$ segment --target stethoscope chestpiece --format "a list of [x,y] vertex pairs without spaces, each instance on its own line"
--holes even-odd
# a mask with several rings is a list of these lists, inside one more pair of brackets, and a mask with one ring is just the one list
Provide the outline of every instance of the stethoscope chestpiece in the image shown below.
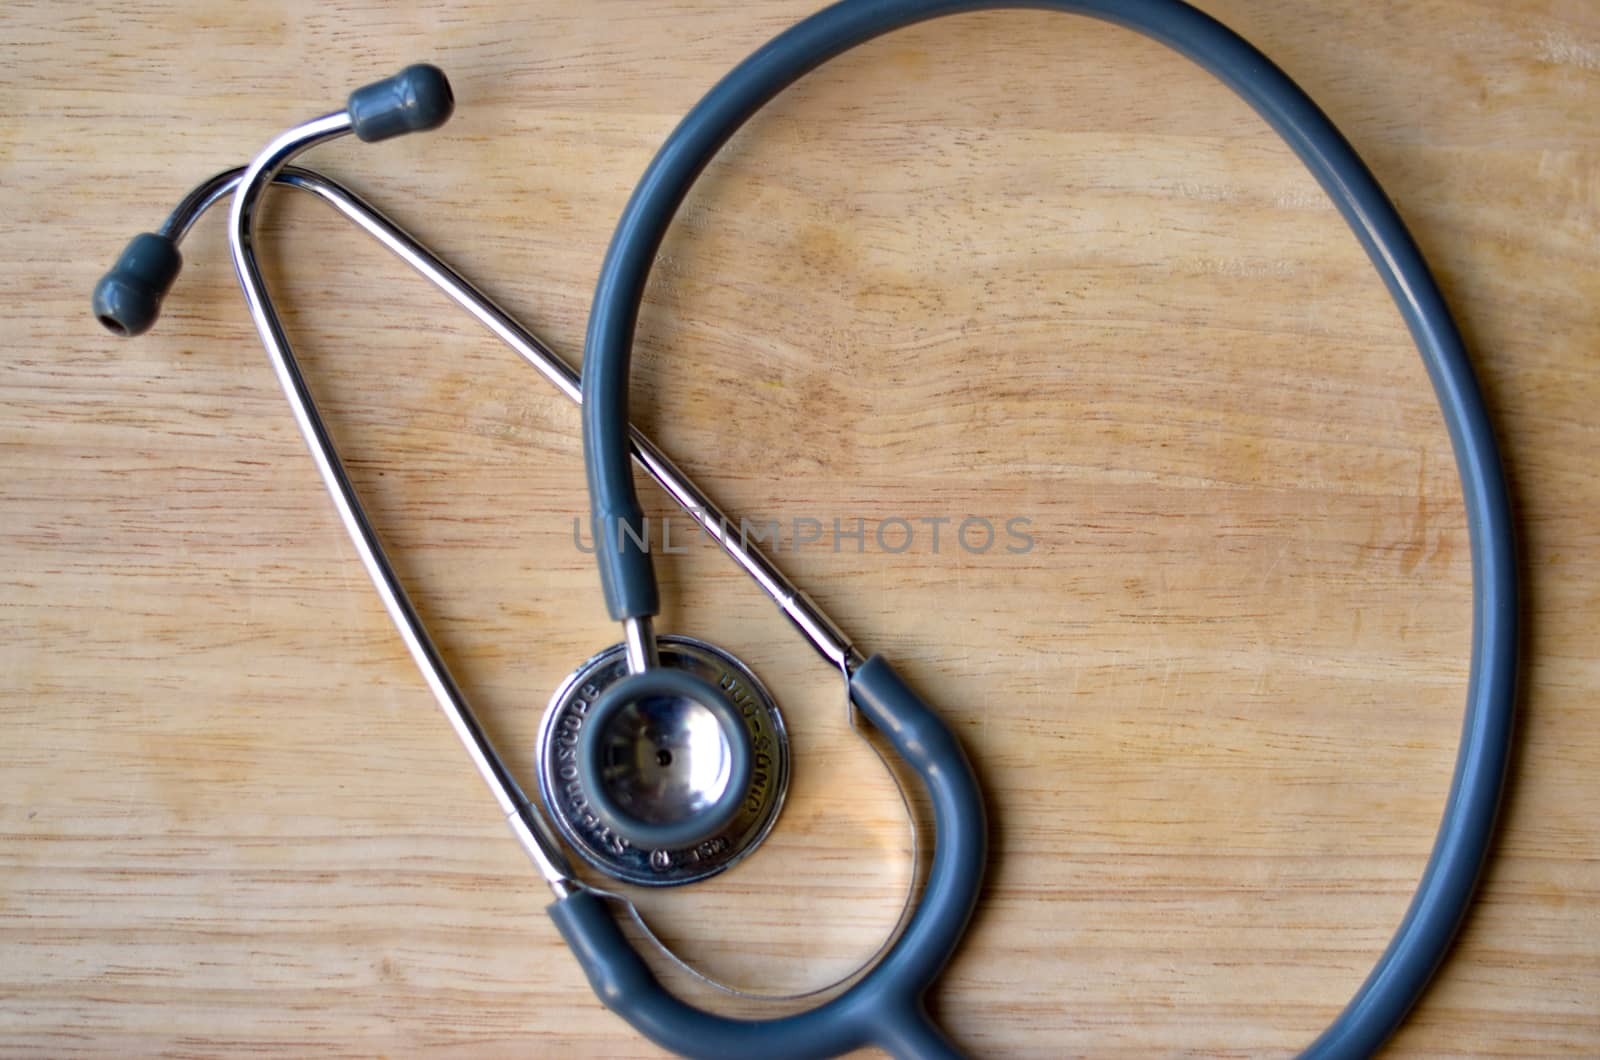
[[539,788],[547,809],[564,838],[584,860],[607,875],[631,883],[659,886],[693,882],[725,870],[752,852],[769,833],[781,807],[789,776],[789,747],[782,717],[770,694],[744,665],[724,650],[692,638],[665,636],[658,640],[660,666],[641,673],[629,673],[624,645],[618,644],[584,663],[555,693],[542,724],[538,753]]

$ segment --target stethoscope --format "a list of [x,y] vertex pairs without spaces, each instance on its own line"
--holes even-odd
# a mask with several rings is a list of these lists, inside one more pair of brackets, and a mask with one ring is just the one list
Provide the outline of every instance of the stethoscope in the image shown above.
[[[581,379],[517,321],[382,214],[333,180],[289,165],[302,151],[351,133],[368,142],[439,126],[454,103],[443,73],[421,65],[354,92],[346,107],[280,134],[248,167],[221,174],[190,192],[157,233],[138,236],[95,290],[95,313],[113,331],[133,335],[149,328],[182,263],[177,246],[206,208],[232,195],[229,246],[250,313],[334,505],[400,636],[521,844],[556,896],[549,913],[603,1003],[661,1046],[692,1057],[822,1058],[872,1044],[903,1058],[961,1055],[925,1013],[924,998],[966,930],[985,871],[986,813],[972,770],[955,736],[880,655],[865,656],[663,453],[628,423],[628,380],[634,327],[652,261],[679,204],[720,146],[771,97],[826,60],[890,30],[943,15],[996,7],[1045,8],[1090,15],[1160,40],[1206,68],[1252,105],[1296,151],[1341,211],[1387,285],[1424,359],[1452,439],[1468,517],[1474,584],[1472,657],[1464,728],[1451,789],[1429,862],[1402,924],[1358,993],[1304,1055],[1318,1057],[1368,1056],[1397,1028],[1442,959],[1467,907],[1488,849],[1507,767],[1517,675],[1517,599],[1511,514],[1493,435],[1459,332],[1419,251],[1373,176],[1328,119],[1286,75],[1234,32],[1178,0],[844,0],[785,31],[739,65],[694,107],[658,152],[629,200],[605,258],[591,310]],[[373,236],[467,310],[580,406],[595,551],[609,614],[622,625],[623,642],[587,661],[556,691],[538,745],[542,814],[492,747],[394,573],[312,401],[259,270],[255,241],[261,198],[274,182],[313,193]],[[681,1001],[663,987],[618,927],[615,895],[578,878],[566,848],[601,873],[633,883],[683,884],[725,870],[760,844],[780,809],[789,766],[783,717],[756,676],[724,650],[686,637],[656,637],[657,588],[630,465],[636,460],[749,574],[847,686],[853,709],[876,730],[927,790],[933,817],[932,855],[923,891],[871,964],[805,1011],[759,1021],[718,1016]]]

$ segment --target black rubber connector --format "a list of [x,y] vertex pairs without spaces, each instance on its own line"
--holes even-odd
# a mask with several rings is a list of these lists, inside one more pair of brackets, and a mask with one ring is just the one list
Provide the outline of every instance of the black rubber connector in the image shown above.
[[432,130],[444,124],[454,111],[454,96],[448,80],[442,70],[429,64],[415,64],[393,76],[355,90],[348,98],[347,108],[355,135],[363,141],[374,142],[409,133]]
[[162,300],[181,270],[182,258],[176,242],[169,237],[152,233],[136,235],[111,269],[95,285],[92,301],[95,316],[109,331],[122,336],[138,335],[148,330],[158,318]]

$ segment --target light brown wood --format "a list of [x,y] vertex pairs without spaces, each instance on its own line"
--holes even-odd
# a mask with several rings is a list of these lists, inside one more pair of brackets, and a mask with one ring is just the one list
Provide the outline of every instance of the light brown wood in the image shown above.
[[[980,767],[994,818],[994,857],[978,921],[935,998],[956,1041],[980,1055],[1282,1055],[1308,1042],[1354,991],[1402,916],[1448,787],[1463,700],[1471,598],[1467,542],[1447,436],[1403,327],[1352,236],[1290,153],[1228,92],[1161,47],[1087,20],[1011,12],[943,20],[873,43],[819,71],[760,114],[709,169],[663,250],[641,322],[635,392],[639,421],[725,506],[760,519],[820,519],[828,535],[777,558],[867,648],[884,651],[953,721]],[[546,900],[399,646],[321,491],[236,294],[218,217],[199,225],[163,321],[141,340],[111,339],[89,318],[88,289],[132,233],[154,227],[186,187],[406,61],[434,60],[451,72],[459,113],[441,132],[375,147],[341,143],[306,159],[369,194],[574,359],[609,229],[656,145],[715,78],[813,3],[454,3],[403,15],[380,4],[10,4],[0,16],[0,289],[4,295],[0,855],[0,1051],[8,1055],[259,1054],[659,1055],[596,1002],[541,911]],[[1431,259],[1473,348],[1516,491],[1525,560],[1527,659],[1516,773],[1497,854],[1459,946],[1393,1048],[1396,1055],[1600,1054],[1598,412],[1600,405],[1600,12],[1589,2],[1205,2],[1303,83],[1371,162]],[[617,638],[571,529],[585,505],[575,411],[441,299],[316,203],[284,193],[270,205],[271,276],[329,422],[424,614],[490,729],[525,774],[545,697],[574,663]],[[701,968],[757,988],[795,990],[849,968],[893,921],[910,856],[895,789],[846,728],[839,687],[751,587],[680,520],[687,553],[663,559],[665,626],[725,644],[779,692],[795,738],[796,778],[780,829],[759,857],[704,888],[644,896],[649,912]],[[963,517],[995,520],[1001,540],[982,556],[951,543]],[[875,529],[900,517],[917,531],[903,554],[878,547]],[[1004,521],[1021,517],[1035,547],[1008,553]],[[865,519],[866,549],[829,538]]]

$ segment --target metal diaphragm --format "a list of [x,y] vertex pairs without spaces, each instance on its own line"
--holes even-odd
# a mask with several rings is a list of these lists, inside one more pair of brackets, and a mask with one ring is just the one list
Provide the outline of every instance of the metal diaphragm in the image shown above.
[[[607,689],[629,676],[624,646],[618,643],[590,659],[562,683],[553,696],[542,722],[538,746],[538,786],[547,811],[565,840],[582,859],[610,877],[645,886],[670,886],[698,881],[725,870],[753,851],[772,829],[781,807],[789,779],[789,748],[782,716],[770,694],[748,668],[723,649],[692,638],[670,635],[657,639],[661,666],[687,672],[718,687],[736,710],[748,733],[753,754],[750,781],[737,811],[717,833],[682,848],[642,847],[619,834],[596,811],[580,761],[583,731],[591,708]],[[688,770],[683,779],[692,784],[703,763],[684,756],[675,743],[684,733],[654,732],[647,726],[639,728],[639,740],[649,742],[650,758],[663,773],[647,777],[620,774],[627,783],[672,792],[675,768],[680,764]],[[653,703],[651,713],[665,719],[695,720],[700,707],[686,703]],[[625,797],[637,794],[619,790],[608,794]],[[672,755],[663,766],[661,750]],[[621,719],[639,723],[641,716]]]

